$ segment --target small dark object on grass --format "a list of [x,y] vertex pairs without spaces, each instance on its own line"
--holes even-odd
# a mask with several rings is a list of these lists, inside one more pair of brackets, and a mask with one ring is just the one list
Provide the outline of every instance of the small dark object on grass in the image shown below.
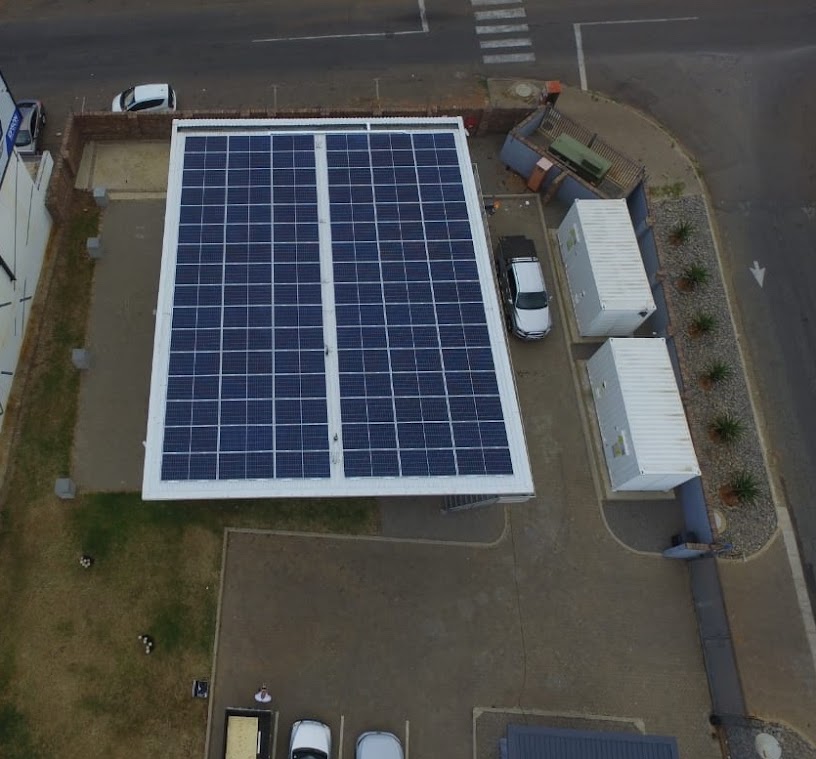
[[79,563],[82,568],[88,569],[92,567],[94,563],[94,559],[91,555],[84,554],[80,556]]
[[155,644],[154,639],[148,634],[140,634],[138,637],[139,641],[142,642],[145,648],[145,653],[150,655]]

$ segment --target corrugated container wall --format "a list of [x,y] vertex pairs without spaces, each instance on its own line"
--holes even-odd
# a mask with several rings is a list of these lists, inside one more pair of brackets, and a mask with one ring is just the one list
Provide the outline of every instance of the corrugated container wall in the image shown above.
[[586,363],[612,491],[667,491],[699,475],[700,470],[664,338],[610,338]]
[[656,309],[625,200],[579,200],[575,201],[558,229],[557,235],[579,331],[582,336],[631,336]]

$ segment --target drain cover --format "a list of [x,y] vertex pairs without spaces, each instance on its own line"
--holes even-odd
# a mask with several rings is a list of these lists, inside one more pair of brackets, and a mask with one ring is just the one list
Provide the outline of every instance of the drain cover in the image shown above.
[[534,87],[530,84],[525,82],[519,82],[514,85],[513,90],[514,94],[519,97],[525,99],[532,97],[536,91]]

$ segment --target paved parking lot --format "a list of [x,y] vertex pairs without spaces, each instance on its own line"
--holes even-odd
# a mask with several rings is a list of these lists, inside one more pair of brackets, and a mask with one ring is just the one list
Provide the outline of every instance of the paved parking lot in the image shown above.
[[[228,533],[213,692],[210,759],[218,759],[223,743],[223,708],[250,705],[258,683],[268,682],[280,715],[277,757],[283,757],[291,721],[308,715],[327,721],[337,735],[344,716],[343,756],[352,756],[355,736],[368,728],[389,729],[401,735],[409,719],[411,757],[472,757],[473,709],[519,707],[552,713],[641,720],[647,732],[677,735],[682,755],[699,759],[720,756],[707,724],[710,707],[685,564],[627,552],[607,531],[591,476],[585,422],[578,405],[561,310],[556,309],[554,332],[541,344],[511,344],[537,495],[535,500],[508,508],[507,528],[496,543],[475,544],[471,523],[484,517],[463,513],[445,518],[460,520],[463,544],[456,544],[449,521],[444,540],[373,538],[360,539],[240,532]],[[535,203],[508,200],[491,220],[494,236],[506,230],[535,237],[541,251],[547,248]]]

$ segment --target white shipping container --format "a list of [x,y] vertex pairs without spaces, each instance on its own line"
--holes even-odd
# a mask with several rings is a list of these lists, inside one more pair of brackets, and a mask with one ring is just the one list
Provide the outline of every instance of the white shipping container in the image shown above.
[[699,475],[700,471],[665,340],[661,338],[611,338],[586,362],[612,491],[667,491]]
[[656,309],[625,200],[585,200],[577,199],[559,227],[557,235],[579,331],[582,336],[625,336],[633,334]]

